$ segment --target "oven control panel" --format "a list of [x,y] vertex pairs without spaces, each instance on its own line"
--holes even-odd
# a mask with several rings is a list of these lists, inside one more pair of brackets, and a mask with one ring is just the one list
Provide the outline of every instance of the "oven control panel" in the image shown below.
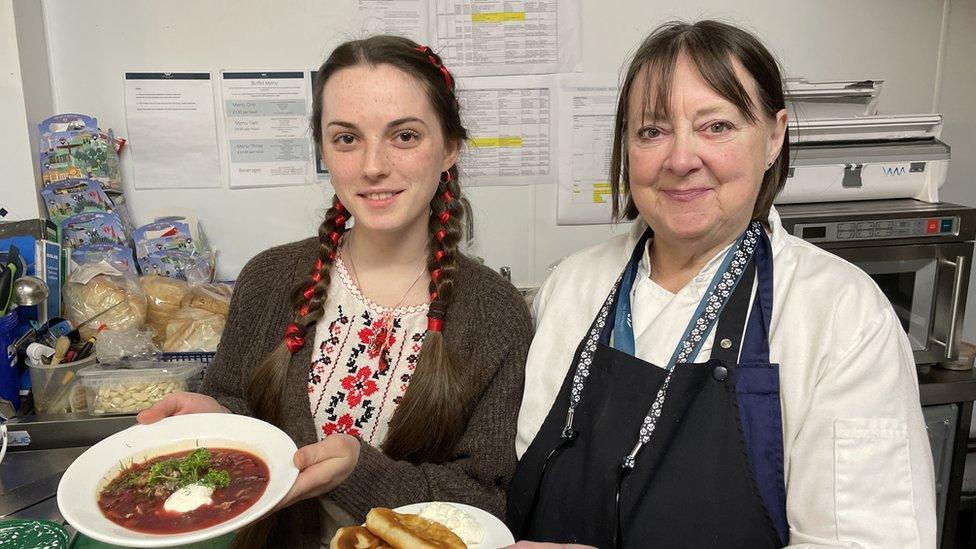
[[893,218],[870,220],[840,221],[821,223],[797,223],[793,229],[793,234],[810,242],[839,242],[905,238],[930,237],[953,235],[958,234],[960,220],[958,216],[944,216],[942,217],[910,218]]

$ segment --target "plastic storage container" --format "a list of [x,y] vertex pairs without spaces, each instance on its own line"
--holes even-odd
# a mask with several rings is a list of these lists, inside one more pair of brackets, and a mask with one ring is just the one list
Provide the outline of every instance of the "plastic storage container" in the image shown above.
[[136,362],[91,366],[79,372],[81,382],[85,389],[89,415],[129,414],[137,413],[149,407],[170,393],[181,391],[195,391],[199,385],[199,375],[204,365],[199,362],[181,362],[140,361]]
[[54,366],[37,363],[33,361],[28,362],[35,408],[37,414],[56,414],[76,412],[84,412],[87,408],[86,398],[79,382],[78,374],[81,369],[95,364],[97,358],[93,355],[85,359],[77,361],[59,364]]

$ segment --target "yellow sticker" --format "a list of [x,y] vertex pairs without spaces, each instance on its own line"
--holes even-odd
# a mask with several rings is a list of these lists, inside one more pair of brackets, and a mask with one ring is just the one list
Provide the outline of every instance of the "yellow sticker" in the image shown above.
[[593,204],[602,204],[607,202],[610,196],[611,192],[610,182],[595,182],[593,185]]
[[484,137],[480,138],[474,138],[469,140],[469,145],[475,148],[521,147],[523,141],[521,137]]
[[477,23],[498,23],[514,21],[525,21],[525,12],[483,12],[471,14],[472,22]]

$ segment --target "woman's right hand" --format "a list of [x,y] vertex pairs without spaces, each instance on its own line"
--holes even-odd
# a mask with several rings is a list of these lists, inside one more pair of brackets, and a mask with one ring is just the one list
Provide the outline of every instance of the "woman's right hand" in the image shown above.
[[169,416],[199,413],[230,413],[232,412],[210,396],[188,392],[176,392],[168,395],[149,408],[139,413],[136,420],[141,424],[151,424]]

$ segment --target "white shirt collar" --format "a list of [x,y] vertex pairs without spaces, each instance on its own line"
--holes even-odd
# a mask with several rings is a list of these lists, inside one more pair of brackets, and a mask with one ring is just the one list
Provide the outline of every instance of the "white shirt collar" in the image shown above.
[[[704,265],[702,269],[689,285],[699,294],[703,293],[706,289],[730,246],[727,246],[717,253]],[[770,238],[774,255],[782,248],[786,233],[777,210],[774,205],[770,210],[767,220],[771,229],[771,234]],[[639,217],[634,221],[628,236],[626,248],[628,252],[634,248],[647,227],[646,221]],[[642,258],[638,267],[637,282],[649,279],[650,268],[649,257],[649,248],[645,248]]]

